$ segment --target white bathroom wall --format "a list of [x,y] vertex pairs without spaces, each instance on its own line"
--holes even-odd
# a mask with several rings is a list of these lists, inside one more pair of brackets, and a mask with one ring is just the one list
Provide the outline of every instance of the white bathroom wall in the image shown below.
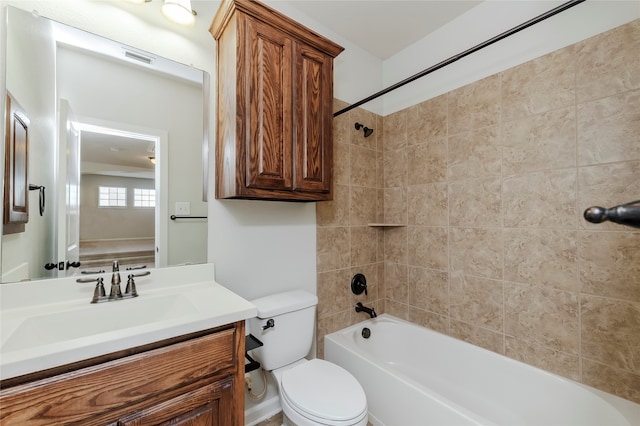
[[[19,45],[7,50],[7,64],[3,63],[0,68],[11,77],[7,88],[26,112],[30,121],[29,130],[29,164],[45,164],[44,159],[52,158],[55,154],[52,138],[55,127],[53,118],[55,105],[54,96],[55,92],[54,71],[54,43],[47,43],[51,33],[51,25],[40,22],[36,25],[30,25],[22,21],[22,16],[13,14],[9,17],[16,27],[22,27],[21,35],[7,34],[12,41],[17,39]],[[29,191],[29,221],[25,226],[25,231],[0,237],[2,242],[2,275],[4,276],[17,268],[29,273],[13,275],[11,279],[24,279],[41,276],[44,264],[54,261],[52,244],[54,213],[49,200],[41,217],[38,211],[38,191]],[[28,174],[29,183],[43,186],[49,189],[45,196],[51,196],[50,189],[54,187],[54,171],[52,167],[29,167]],[[0,128],[0,135],[4,135],[4,92],[2,92],[2,118]],[[0,158],[4,159],[4,140],[3,138],[0,149]],[[22,68],[30,71],[20,79],[13,78],[17,75],[23,73]],[[4,160],[0,166],[0,175],[4,176]],[[0,84],[5,87],[4,72]],[[37,46],[27,50],[26,46]],[[7,39],[3,35],[2,44]]]
[[[136,178],[116,176],[108,176],[96,174],[82,174],[82,180],[80,198],[80,209],[83,213],[80,220],[80,240],[105,240],[123,238],[154,238],[154,217],[155,213],[153,208],[141,208],[133,206],[133,194],[134,188],[155,188],[155,183],[153,179]],[[127,188],[127,207],[108,208],[98,207],[98,190],[99,186],[107,186]]]
[[[546,20],[464,58],[427,76],[406,85],[384,96],[383,116],[390,114],[483,78],[631,21],[640,17],[640,0],[589,0],[560,13]],[[383,68],[383,86],[388,87],[525,22],[565,2],[563,1],[503,1],[485,1],[431,34],[384,61]]]

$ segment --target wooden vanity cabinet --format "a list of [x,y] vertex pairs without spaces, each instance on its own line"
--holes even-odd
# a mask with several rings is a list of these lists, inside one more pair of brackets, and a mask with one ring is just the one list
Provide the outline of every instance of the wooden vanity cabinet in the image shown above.
[[333,59],[344,49],[258,1],[242,0],[224,0],[214,19],[210,31],[218,44],[218,99],[216,157],[216,198],[237,198],[294,201],[319,201],[332,199],[333,139],[332,130],[333,76]]
[[244,320],[234,324],[189,336],[188,340],[168,341],[111,355],[77,364],[81,367],[65,366],[69,371],[10,386],[3,384],[0,393],[0,425],[44,425],[61,424],[126,426],[141,425],[238,425],[244,425]]

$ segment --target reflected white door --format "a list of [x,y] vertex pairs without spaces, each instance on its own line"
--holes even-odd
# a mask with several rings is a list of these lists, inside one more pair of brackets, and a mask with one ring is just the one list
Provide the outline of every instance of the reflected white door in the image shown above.
[[74,275],[78,272],[78,267],[67,267],[79,261],[79,230],[80,206],[79,202],[80,174],[80,132],[74,126],[75,119],[67,100],[60,100],[59,131],[58,174],[60,178],[58,184],[57,217],[57,249],[59,266],[62,262],[65,267],[58,269],[58,276]]

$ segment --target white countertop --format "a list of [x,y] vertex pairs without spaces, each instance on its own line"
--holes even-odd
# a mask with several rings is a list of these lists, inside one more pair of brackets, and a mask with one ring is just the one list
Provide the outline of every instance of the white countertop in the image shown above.
[[[6,379],[106,354],[248,319],[256,315],[256,306],[214,281],[214,264],[205,264],[156,269],[150,269],[151,275],[135,279],[139,297],[111,302],[90,304],[95,284],[90,283],[80,284],[75,281],[77,277],[0,285],[0,379]],[[100,275],[105,277],[105,290],[109,293],[111,273]],[[123,292],[126,285],[128,271],[121,271]]]

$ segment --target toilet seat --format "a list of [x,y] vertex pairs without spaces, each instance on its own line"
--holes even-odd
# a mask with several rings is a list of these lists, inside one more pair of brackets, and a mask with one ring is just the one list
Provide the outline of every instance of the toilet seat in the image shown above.
[[330,362],[318,359],[305,362],[283,372],[281,379],[281,395],[288,405],[300,415],[315,422],[325,425],[340,426],[357,424],[367,416],[367,408],[366,397],[363,389],[356,379],[347,371],[341,367]]

